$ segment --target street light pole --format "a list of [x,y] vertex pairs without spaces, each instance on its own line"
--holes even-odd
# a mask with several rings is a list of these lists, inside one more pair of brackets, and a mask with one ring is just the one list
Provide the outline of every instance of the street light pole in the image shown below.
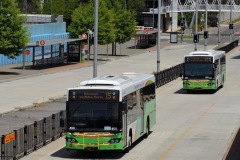
[[172,5],[171,16],[171,32],[172,34],[173,24],[173,0],[171,1]]
[[87,36],[87,45],[88,49],[87,56],[87,61],[89,61],[90,55],[89,50],[90,46],[89,39],[90,37],[89,36],[90,34],[89,33],[90,31],[88,29]]
[[219,8],[218,21],[218,48],[220,45],[220,28],[221,14],[221,0],[219,2]]
[[161,29],[161,0],[158,0],[158,30],[157,35],[158,33],[157,40],[158,38],[157,43],[157,73],[161,72],[160,71],[160,43]]
[[98,0],[95,0],[94,5],[95,5],[94,10],[95,10],[94,13],[95,13],[94,18],[94,57],[93,72],[93,78],[97,77],[97,58],[98,42]]
[[155,13],[154,12],[155,4],[155,0],[153,0],[153,29],[154,27],[154,19]]
[[27,15],[27,13],[28,8],[27,10],[28,6],[27,8],[28,3],[27,0],[25,0],[25,10]]
[[[197,33],[198,25],[198,0],[196,0],[196,12],[195,19],[196,17],[195,22],[195,33],[198,37],[198,31]],[[196,42],[195,45],[195,50],[197,50],[197,43],[199,42]],[[197,39],[198,39],[198,38],[197,37]]]
[[50,2],[50,10],[52,16],[52,0]]
[[233,38],[232,37],[233,33],[233,29],[232,18],[232,4],[233,6],[232,0],[230,0],[230,8],[231,6],[230,15],[230,28],[229,26],[230,32],[230,43],[231,43]]
[[[208,0],[206,0],[205,4],[206,3],[205,7],[206,5],[205,10],[205,30],[207,33],[207,22],[208,10],[208,6],[207,8],[208,4]],[[204,41],[204,49],[207,50],[207,38],[205,38]]]
[[125,0],[125,5],[124,3],[125,9],[126,11],[127,9],[127,0]]

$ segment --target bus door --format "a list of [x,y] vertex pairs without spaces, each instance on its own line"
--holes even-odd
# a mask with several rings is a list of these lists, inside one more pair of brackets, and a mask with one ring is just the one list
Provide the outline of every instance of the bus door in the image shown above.
[[218,87],[222,82],[221,73],[220,60],[221,59],[217,59],[216,61],[215,59],[215,63],[216,69],[215,67],[216,71],[216,78],[218,81],[218,83],[216,83],[216,87]]
[[137,106],[138,104],[137,108],[138,106],[138,111],[139,113],[138,114],[141,118],[141,133],[145,132],[144,131],[144,106],[142,94],[142,91],[138,90],[140,91],[137,91]]
[[221,58],[218,59],[219,69],[219,83],[220,81],[219,85],[221,85],[223,83],[223,79],[222,76],[223,78],[222,65]]
[[123,147],[126,147],[127,145],[127,136],[128,138],[127,133],[127,104],[125,100],[122,104],[122,130],[123,134],[122,132],[123,136]]

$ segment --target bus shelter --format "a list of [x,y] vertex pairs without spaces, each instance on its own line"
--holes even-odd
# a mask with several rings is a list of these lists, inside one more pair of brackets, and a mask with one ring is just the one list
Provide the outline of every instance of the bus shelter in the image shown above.
[[147,47],[156,45],[157,39],[157,30],[139,30],[141,31],[137,31],[135,35],[135,48],[147,48]]
[[[40,65],[51,64],[61,63],[66,62],[80,62],[81,58],[81,43],[86,41],[86,39],[77,38],[75,39],[60,39],[44,40],[33,42],[27,44],[27,48],[31,48],[32,54],[32,59],[33,67]],[[25,65],[25,60],[23,60],[23,65]]]

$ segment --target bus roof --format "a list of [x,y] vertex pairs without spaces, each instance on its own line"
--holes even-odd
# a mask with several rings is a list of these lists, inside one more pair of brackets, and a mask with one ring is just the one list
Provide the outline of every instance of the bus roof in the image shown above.
[[114,75],[103,76],[105,77],[99,77],[88,80],[81,82],[79,86],[74,88],[69,88],[68,90],[76,89],[75,90],[81,89],[85,90],[86,89],[94,89],[115,90],[119,90],[122,95],[123,96],[128,94],[139,89],[144,87],[151,83],[155,83],[155,76],[152,74],[131,73],[130,73],[123,73],[123,74],[112,76]]
[[191,52],[186,56],[195,56],[193,55],[200,56],[207,56],[205,55],[213,56],[221,54],[225,54],[225,51],[212,50],[209,50],[205,51],[197,51]]

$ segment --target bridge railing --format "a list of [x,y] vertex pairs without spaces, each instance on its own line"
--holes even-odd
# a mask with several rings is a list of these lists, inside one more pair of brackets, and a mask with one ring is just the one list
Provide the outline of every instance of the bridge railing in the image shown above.
[[[232,12],[240,12],[240,5],[225,5],[209,4],[208,3],[207,8],[208,11],[217,12],[218,12],[220,8],[221,10],[221,12],[230,12],[232,8]],[[162,7],[164,11],[169,13],[172,12],[192,12],[196,10],[196,6],[194,5],[178,5],[176,9],[174,7],[170,6],[164,6]],[[206,4],[202,4],[198,6],[198,11],[206,11]]]

